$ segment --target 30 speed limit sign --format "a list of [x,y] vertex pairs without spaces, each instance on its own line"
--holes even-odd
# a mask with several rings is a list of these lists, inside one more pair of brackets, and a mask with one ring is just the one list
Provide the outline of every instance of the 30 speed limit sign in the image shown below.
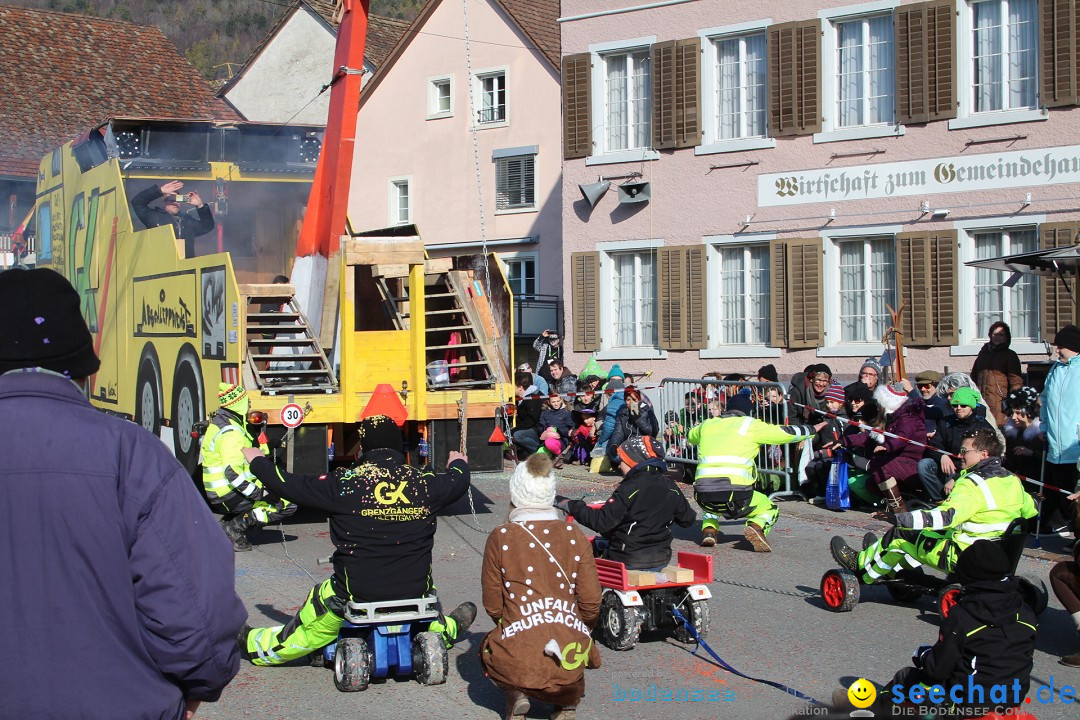
[[287,403],[281,410],[280,414],[282,424],[287,428],[295,428],[301,425],[304,419],[304,411],[297,403]]

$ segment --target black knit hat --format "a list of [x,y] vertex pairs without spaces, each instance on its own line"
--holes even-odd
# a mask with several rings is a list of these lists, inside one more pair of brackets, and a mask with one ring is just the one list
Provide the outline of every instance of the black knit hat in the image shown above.
[[770,364],[766,364],[758,370],[758,376],[762,381],[771,382],[778,382],[778,374],[774,365]]
[[999,581],[1011,574],[1011,567],[1009,559],[1002,548],[1000,542],[985,540],[978,540],[961,553],[956,564],[956,573],[959,580],[964,584],[980,581]]
[[1054,346],[1066,348],[1075,352],[1080,352],[1080,328],[1073,324],[1070,324],[1063,327],[1057,332],[1052,343]]
[[0,351],[0,372],[26,368],[39,367],[63,374],[74,379],[89,377],[99,369],[100,363],[93,349],[93,338],[82,315],[79,295],[63,276],[50,269],[12,269],[0,273]]
[[366,453],[378,449],[388,449],[403,453],[403,444],[401,432],[397,424],[389,417],[385,415],[376,415],[363,419],[358,425],[359,436],[362,451]]

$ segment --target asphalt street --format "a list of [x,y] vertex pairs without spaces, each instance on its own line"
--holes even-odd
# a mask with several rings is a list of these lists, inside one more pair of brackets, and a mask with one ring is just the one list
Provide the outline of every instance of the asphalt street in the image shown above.
[[[836,513],[801,502],[782,502],[780,520],[770,537],[773,554],[750,553],[741,537],[741,523],[726,524],[719,545],[706,551],[697,546],[698,528],[675,528],[674,549],[708,552],[714,557],[709,644],[726,663],[744,674],[781,683],[827,703],[835,689],[863,677],[884,685],[909,659],[916,646],[935,642],[938,618],[932,597],[898,605],[883,587],[864,588],[860,604],[851,613],[837,614],[825,610],[817,591],[821,575],[834,565],[828,549],[829,538],[838,533],[856,545],[868,529],[881,534],[887,526],[858,512]],[[509,473],[473,476],[474,516],[465,497],[440,517],[433,564],[440,597],[447,610],[468,599],[480,607],[480,615],[465,639],[450,651],[450,674],[445,685],[425,687],[412,680],[376,681],[366,692],[342,693],[335,689],[332,670],[307,666],[264,668],[245,663],[218,703],[202,705],[196,717],[206,720],[318,718],[324,720],[363,718],[498,718],[503,709],[502,695],[483,674],[477,653],[481,639],[494,626],[482,610],[479,578],[486,533],[506,519]],[[808,703],[778,689],[737,676],[721,668],[703,651],[668,638],[645,636],[633,650],[619,653],[602,647],[603,667],[586,672],[586,693],[577,715],[585,720],[732,718],[782,720],[800,712],[813,716]],[[236,585],[254,626],[283,624],[293,615],[313,584],[329,575],[330,567],[316,562],[333,552],[325,519],[302,511],[281,529],[265,528],[254,537],[255,551],[236,555]],[[1057,658],[1076,651],[1079,640],[1069,617],[1051,594],[1050,606],[1041,617],[1028,711],[1040,720],[1076,719],[1078,704],[1063,704],[1057,692],[1064,686],[1080,687],[1080,670],[1059,665]],[[569,468],[560,472],[559,493],[594,500],[604,499],[619,479]],[[1045,579],[1062,541],[1052,537],[1022,559],[1019,572]],[[665,690],[698,690],[715,700],[668,702],[629,699]],[[534,702],[529,718],[547,718],[552,708]]]

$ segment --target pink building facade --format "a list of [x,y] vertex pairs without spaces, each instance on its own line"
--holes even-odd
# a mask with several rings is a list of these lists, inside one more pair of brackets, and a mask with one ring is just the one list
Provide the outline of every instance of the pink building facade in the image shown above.
[[[432,257],[480,251],[482,240],[505,261],[515,297],[558,296],[561,292],[561,167],[558,26],[558,2],[469,2],[467,19],[461,3],[435,1],[428,3],[365,88],[361,100],[349,212],[351,222],[358,231],[415,223]],[[557,320],[553,300],[536,327],[516,329],[539,332]]]
[[[631,4],[568,0],[562,3],[564,135],[563,202],[564,278],[571,368],[580,368],[589,355],[658,377],[698,377],[711,371],[752,373],[770,362],[784,379],[812,363],[827,363],[837,375],[853,380],[863,359],[883,354],[882,335],[891,324],[887,307],[905,306],[902,325],[907,369],[969,370],[992,322],[1002,318],[1011,325],[1014,348],[1024,360],[1046,360],[1044,340],[1075,317],[1075,305],[1061,280],[975,269],[965,262],[1075,243],[1080,229],[1080,99],[1074,50],[1062,52],[1060,4],[1023,0],[846,1],[842,0],[675,0],[653,9],[633,10]],[[619,184],[647,182],[648,202],[620,202]],[[593,208],[581,193],[605,178],[615,178]]]

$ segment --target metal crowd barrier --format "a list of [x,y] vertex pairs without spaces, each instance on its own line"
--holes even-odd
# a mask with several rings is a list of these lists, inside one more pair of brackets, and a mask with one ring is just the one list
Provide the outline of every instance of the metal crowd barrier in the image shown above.
[[[748,393],[753,401],[755,417],[769,423],[780,425],[787,424],[791,416],[784,387],[779,383],[718,380],[714,379],[664,378],[659,385],[659,420],[666,453],[666,462],[687,465],[690,472],[697,463],[697,447],[686,442],[687,434],[692,427],[721,413],[727,397],[740,393]],[[805,500],[805,495],[798,489],[797,444],[762,446],[758,459],[759,490],[767,494],[771,499],[789,497]]]

